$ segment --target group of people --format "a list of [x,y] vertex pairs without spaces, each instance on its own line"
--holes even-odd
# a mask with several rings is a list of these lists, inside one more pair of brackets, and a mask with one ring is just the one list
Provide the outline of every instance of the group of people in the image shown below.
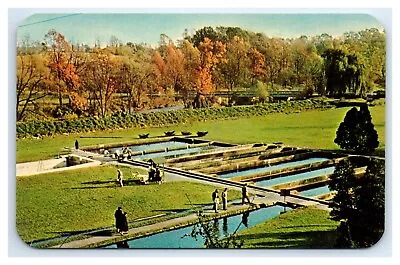
[[121,234],[121,235],[124,234],[128,233],[128,227],[127,216],[127,212],[123,212],[122,209],[122,207],[118,207],[118,208],[115,212],[114,216],[115,216],[117,232]]
[[148,175],[150,183],[151,182],[155,182],[159,184],[163,183],[162,182],[162,179],[160,170],[157,164],[152,160],[150,160],[150,165],[148,171]]
[[[217,188],[212,194],[213,206],[213,210],[216,212],[214,213],[218,213],[219,203],[219,193]],[[222,198],[223,210],[227,210],[227,205],[228,197],[227,188],[225,188],[221,195]]]
[[[218,213],[220,199],[219,194],[219,192],[217,188],[212,194],[213,206],[213,210],[216,212],[214,213]],[[244,206],[246,199],[248,203],[251,204],[249,196],[247,189],[247,184],[245,184],[242,188],[242,203]],[[223,210],[227,210],[228,193],[227,188],[225,188],[221,195],[222,201],[222,206]]]

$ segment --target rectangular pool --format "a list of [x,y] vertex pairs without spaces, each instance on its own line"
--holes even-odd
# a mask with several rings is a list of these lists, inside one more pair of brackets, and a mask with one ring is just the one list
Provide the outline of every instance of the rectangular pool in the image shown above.
[[300,196],[301,195],[308,197],[312,197],[317,196],[324,194],[330,193],[331,191],[328,185],[326,185],[324,186],[312,189],[307,190],[300,192]]
[[263,187],[267,187],[276,185],[295,181],[302,180],[319,176],[321,176],[334,173],[335,167],[327,167],[329,168],[318,169],[320,170],[315,170],[287,176],[277,178],[255,182],[255,185],[258,186]]
[[271,166],[256,168],[249,169],[236,172],[233,172],[225,174],[217,174],[222,178],[230,178],[234,177],[243,176],[261,173],[267,173],[275,170],[293,167],[307,164],[312,163],[326,161],[329,159],[325,158],[310,158],[304,160],[289,162],[279,164]]

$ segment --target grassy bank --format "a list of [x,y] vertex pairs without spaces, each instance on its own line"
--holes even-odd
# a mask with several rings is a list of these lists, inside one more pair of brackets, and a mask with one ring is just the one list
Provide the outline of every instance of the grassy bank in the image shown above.
[[[132,169],[123,167],[122,170],[124,174],[126,186],[122,188],[117,185],[116,180],[117,175],[115,166],[101,166],[94,168],[77,170],[55,173],[51,173],[27,177],[18,177],[16,187],[17,191],[16,198],[16,224],[17,230],[22,239],[27,242],[95,229],[114,225],[114,212],[118,206],[122,206],[124,211],[128,211],[128,222],[139,218],[158,215],[163,213],[184,211],[192,208],[184,194],[188,194],[194,204],[211,204],[211,194],[215,187],[198,183],[186,182],[172,182],[159,185],[154,184],[148,185],[138,185],[129,181]],[[233,191],[229,193],[232,199],[240,195],[238,191]]]
[[[17,163],[22,162],[51,158],[58,154],[65,152],[64,147],[73,147],[75,139],[79,139],[80,146],[97,144],[129,141],[133,139],[137,139],[139,134],[150,133],[150,137],[165,135],[164,132],[174,130],[178,133],[182,131],[189,131],[193,133],[200,131],[208,131],[207,139],[243,144],[246,143],[263,142],[268,143],[280,141],[286,144],[291,145],[314,148],[331,149],[338,149],[338,147],[333,141],[336,135],[336,131],[350,107],[324,110],[310,110],[297,113],[275,113],[262,116],[229,119],[229,120],[193,122],[159,128],[147,128],[123,129],[85,133],[77,133],[66,135],[59,135],[52,137],[45,137],[42,139],[21,139],[17,140]],[[370,107],[373,122],[378,133],[380,142],[379,149],[384,150],[385,146],[385,105]],[[81,136],[90,138],[78,138]]]
[[328,248],[333,248],[336,241],[336,228],[338,223],[329,219],[329,211],[313,208],[301,208],[292,210],[278,216],[268,221],[245,230],[238,235],[238,238],[244,240],[244,244],[243,248]]
[[310,100],[293,101],[285,101],[255,105],[213,108],[185,109],[177,110],[173,110],[165,112],[135,113],[130,114],[126,113],[115,113],[111,115],[102,117],[91,117],[75,119],[55,120],[48,120],[33,122],[17,122],[16,127],[17,137],[21,138],[25,137],[41,135],[56,135],[65,133],[82,132],[111,129],[126,128],[158,127],[197,121],[210,120],[219,120],[243,117],[262,116],[273,113],[278,113],[282,112],[287,113],[297,112],[302,110],[323,108],[329,108],[332,106],[327,101],[319,99],[308,99]]

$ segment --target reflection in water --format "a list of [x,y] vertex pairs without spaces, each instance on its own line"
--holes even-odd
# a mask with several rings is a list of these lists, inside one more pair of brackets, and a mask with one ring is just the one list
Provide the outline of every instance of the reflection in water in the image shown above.
[[228,234],[228,222],[227,217],[223,217],[222,222],[223,220],[223,230],[224,236],[227,236]]
[[214,219],[213,227],[215,231],[219,231],[219,224],[218,219]]
[[[154,234],[150,236],[129,240],[128,241],[129,248],[170,248],[200,248],[204,247],[204,240],[198,240],[190,236],[182,236],[185,235],[190,235],[193,230],[193,225],[185,227],[177,229]],[[210,222],[211,228],[215,226],[220,227],[219,234],[222,238],[225,232],[228,235],[238,233],[247,227],[251,227],[277,216],[282,211],[283,207],[281,206],[270,206],[272,207],[263,208],[252,212],[243,216],[242,214],[219,219],[218,221],[223,223],[218,225],[214,220]],[[106,248],[117,248],[116,244],[112,244],[105,247]]]
[[248,228],[248,222],[249,212],[245,212],[246,213],[243,213],[242,218],[242,222],[246,228],[247,226]]
[[117,242],[116,244],[118,249],[119,248],[129,248],[129,246],[127,242],[128,241],[121,241],[123,242]]

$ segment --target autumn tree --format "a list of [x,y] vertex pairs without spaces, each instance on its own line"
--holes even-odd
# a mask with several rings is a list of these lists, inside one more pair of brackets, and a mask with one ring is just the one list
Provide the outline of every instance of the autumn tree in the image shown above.
[[193,44],[186,40],[185,40],[181,49],[181,51],[185,59],[184,58],[183,87],[178,91],[182,96],[186,106],[188,105],[190,92],[194,91],[197,85],[197,72],[200,66],[200,53],[198,49],[193,46]]
[[174,91],[178,92],[183,90],[185,85],[184,82],[184,78],[185,66],[186,62],[185,57],[181,50],[179,50],[175,45],[171,44],[166,47],[165,68],[165,83],[166,87],[172,88]]
[[213,43],[217,41],[218,41],[218,34],[212,27],[208,26],[209,27],[204,27],[196,31],[194,35],[190,38],[191,43],[193,43],[194,47],[195,47],[199,48],[202,42],[204,42],[206,38],[207,39],[211,42]]
[[213,71],[217,64],[221,62],[225,62],[224,56],[226,52],[226,48],[225,45],[218,41],[214,42],[207,38],[205,38],[200,44],[198,49],[200,54],[200,64],[197,70],[197,80],[196,89],[199,94],[204,95],[208,95],[214,92],[215,87],[212,81],[212,75]]
[[50,70],[50,75],[51,77],[53,90],[58,93],[59,97],[59,106],[62,106],[63,102],[63,94],[66,93],[67,95],[74,90],[76,93],[76,88],[80,86],[79,79],[75,67],[71,61],[73,57],[72,48],[71,46],[61,33],[59,33],[54,30],[50,30],[45,36],[45,41],[47,49],[48,59],[48,66]]
[[386,48],[385,50],[386,42],[385,33],[375,28],[371,28],[357,32],[346,32],[343,36],[343,43],[341,48],[348,53],[353,53],[357,54],[357,58],[364,67],[366,84],[366,89],[370,90],[374,88],[375,84],[379,84],[381,86],[385,87],[385,78],[386,70],[385,66]]
[[133,109],[138,109],[143,108],[143,100],[147,97],[146,94],[151,88],[157,85],[157,79],[155,66],[152,62],[150,57],[143,54],[139,56],[137,54],[133,57],[125,58],[122,62],[120,70],[118,76],[118,82],[120,91],[126,93],[128,101],[127,109],[130,114]]
[[232,93],[234,88],[240,85],[245,83],[246,79],[246,73],[248,73],[249,67],[250,62],[248,57],[249,47],[247,43],[245,43],[243,39],[237,36],[234,36],[231,41],[227,43],[226,48],[226,62],[220,65],[221,71],[228,88]]
[[251,48],[248,54],[249,59],[250,63],[251,79],[251,85],[254,85],[255,81],[256,80],[261,79],[259,80],[264,80],[264,78],[267,74],[265,59],[264,55],[260,53],[257,49],[253,48]]
[[264,43],[257,49],[264,55],[266,64],[268,69],[268,78],[272,88],[277,80],[280,74],[285,68],[289,67],[289,60],[287,48],[284,43],[281,39],[273,38],[264,38]]
[[110,111],[113,106],[114,95],[117,90],[117,84],[118,76],[117,69],[119,69],[120,63],[115,56],[106,51],[98,51],[97,53],[93,53],[88,64],[84,81],[84,85],[89,91],[89,102],[90,108],[93,113],[105,116]]
[[33,111],[29,109],[30,104],[35,106],[38,100],[45,97],[48,93],[46,83],[48,80],[49,70],[46,66],[42,56],[40,55],[21,55],[17,57],[17,70],[16,89],[17,95],[16,106],[17,122],[23,119],[25,115],[26,111]]

